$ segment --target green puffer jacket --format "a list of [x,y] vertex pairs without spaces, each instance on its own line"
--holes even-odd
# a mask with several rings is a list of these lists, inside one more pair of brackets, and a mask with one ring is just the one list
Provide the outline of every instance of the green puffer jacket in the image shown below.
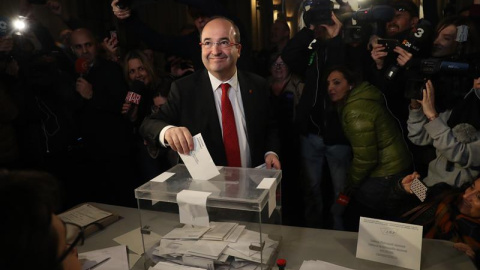
[[409,169],[412,163],[412,158],[403,137],[397,121],[386,107],[384,96],[376,87],[367,82],[362,82],[349,93],[344,103],[339,109],[344,132],[352,147],[353,153],[353,159],[349,174],[349,183],[354,184],[358,184],[363,180],[370,177],[383,177],[393,175]]

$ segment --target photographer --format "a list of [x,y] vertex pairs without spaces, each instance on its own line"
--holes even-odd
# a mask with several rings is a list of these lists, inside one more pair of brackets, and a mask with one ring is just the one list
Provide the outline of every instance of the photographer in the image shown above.
[[473,83],[473,87],[468,94],[451,109],[439,114],[436,108],[436,102],[435,91],[432,82],[428,81],[426,85],[426,90],[423,90],[423,100],[411,100],[409,119],[408,122],[409,138],[414,144],[421,145],[433,145],[436,150],[437,158],[430,162],[428,170],[428,174],[424,181],[429,186],[439,182],[445,182],[453,186],[459,187],[466,182],[475,180],[475,178],[480,172],[480,74],[476,74]]
[[[295,124],[300,133],[300,159],[303,177],[303,197],[305,204],[305,213],[306,225],[310,227],[319,227],[324,226],[322,219],[323,201],[321,185],[324,161],[328,163],[336,194],[341,191],[346,180],[346,176],[351,158],[351,149],[343,133],[337,112],[327,97],[325,85],[323,83],[323,73],[327,68],[345,63],[345,46],[340,33],[342,28],[342,24],[331,10],[324,9],[330,5],[330,1],[314,1],[314,6],[305,12],[303,18],[306,26],[293,37],[287,44],[282,53],[282,58],[294,73],[305,76],[305,84],[303,92],[296,111]],[[337,219],[334,228],[343,229],[342,219]]]

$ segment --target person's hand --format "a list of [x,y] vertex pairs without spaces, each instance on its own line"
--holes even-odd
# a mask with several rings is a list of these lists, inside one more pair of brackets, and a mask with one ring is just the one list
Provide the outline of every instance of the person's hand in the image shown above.
[[120,9],[117,5],[119,1],[120,0],[113,0],[111,4],[112,10],[114,14],[117,18],[121,20],[126,19],[131,16],[131,10],[128,8],[124,9]]
[[435,101],[434,88],[432,83],[429,79],[426,84],[426,89],[423,90],[423,98],[421,101],[417,100],[422,106],[424,114],[428,119],[432,119],[438,115],[435,108]]
[[463,252],[472,259],[476,258],[475,257],[475,253],[471,247],[467,244],[459,242],[460,243],[454,243],[454,248],[456,248],[458,250]]
[[111,55],[117,55],[118,47],[118,40],[115,38],[110,38],[106,37],[103,41],[102,44],[103,48],[108,51]]
[[76,82],[76,91],[84,98],[88,100],[92,99],[93,93],[92,85],[87,81],[83,78],[78,78]]
[[401,182],[403,189],[408,193],[413,194],[413,190],[412,192],[411,187],[412,182],[414,179],[418,179],[420,178],[420,174],[416,172],[413,172],[413,173],[404,177]]
[[277,155],[271,153],[266,156],[265,159],[266,168],[269,169],[273,168],[279,170],[281,169],[281,165],[279,160],[278,159]]
[[328,34],[329,38],[333,38],[337,36],[340,32],[341,29],[343,25],[338,19],[335,15],[333,11],[331,14],[331,18],[334,23],[333,25],[322,24],[321,26],[325,28]]
[[165,133],[165,140],[173,150],[179,153],[187,155],[194,149],[194,144],[192,136],[189,130],[185,127],[173,127],[168,129]]
[[402,48],[398,46],[396,46],[393,51],[397,53],[398,55],[397,59],[397,63],[402,67],[406,65],[408,61],[410,61],[413,55]]
[[384,62],[385,57],[388,55],[388,52],[384,51],[385,50],[385,46],[382,45],[377,43],[378,44],[372,44],[371,56],[375,63],[377,68],[379,70],[383,68]]

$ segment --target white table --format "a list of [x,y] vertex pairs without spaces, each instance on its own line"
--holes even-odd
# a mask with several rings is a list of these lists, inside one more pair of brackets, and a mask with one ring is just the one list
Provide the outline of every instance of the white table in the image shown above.
[[[369,270],[374,269],[390,270],[403,268],[356,258],[357,233],[275,225],[267,224],[262,224],[262,230],[282,236],[282,243],[277,257],[287,259],[287,269],[298,270],[304,260],[320,260],[355,269]],[[473,263],[465,254],[454,249],[451,242],[435,240],[423,239],[421,270],[449,270],[453,269],[472,270],[476,269]],[[79,252],[94,250],[119,245],[111,239],[140,227],[139,209],[102,204],[92,203],[100,208],[120,214],[123,218],[101,231],[96,233],[85,240],[84,246],[79,247]],[[178,216],[170,213],[156,213],[163,216],[165,221],[178,222]],[[143,260],[141,259],[132,269],[143,270]]]

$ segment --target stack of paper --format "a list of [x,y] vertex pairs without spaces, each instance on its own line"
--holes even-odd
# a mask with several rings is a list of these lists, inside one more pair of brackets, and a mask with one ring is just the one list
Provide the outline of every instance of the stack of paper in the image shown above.
[[[257,268],[260,263],[267,263],[274,252],[277,248],[279,243],[270,239],[267,234],[262,234],[262,239],[263,245],[260,245],[260,233],[245,229],[245,227],[235,223],[211,222],[209,227],[198,227],[187,225],[181,228],[175,228],[164,236],[157,247],[155,247],[152,253],[154,255],[175,263],[208,269],[214,265],[216,269],[224,265],[238,269],[248,270]],[[262,259],[262,251],[263,253],[263,262]],[[178,269],[176,268],[167,268],[170,269]]]

